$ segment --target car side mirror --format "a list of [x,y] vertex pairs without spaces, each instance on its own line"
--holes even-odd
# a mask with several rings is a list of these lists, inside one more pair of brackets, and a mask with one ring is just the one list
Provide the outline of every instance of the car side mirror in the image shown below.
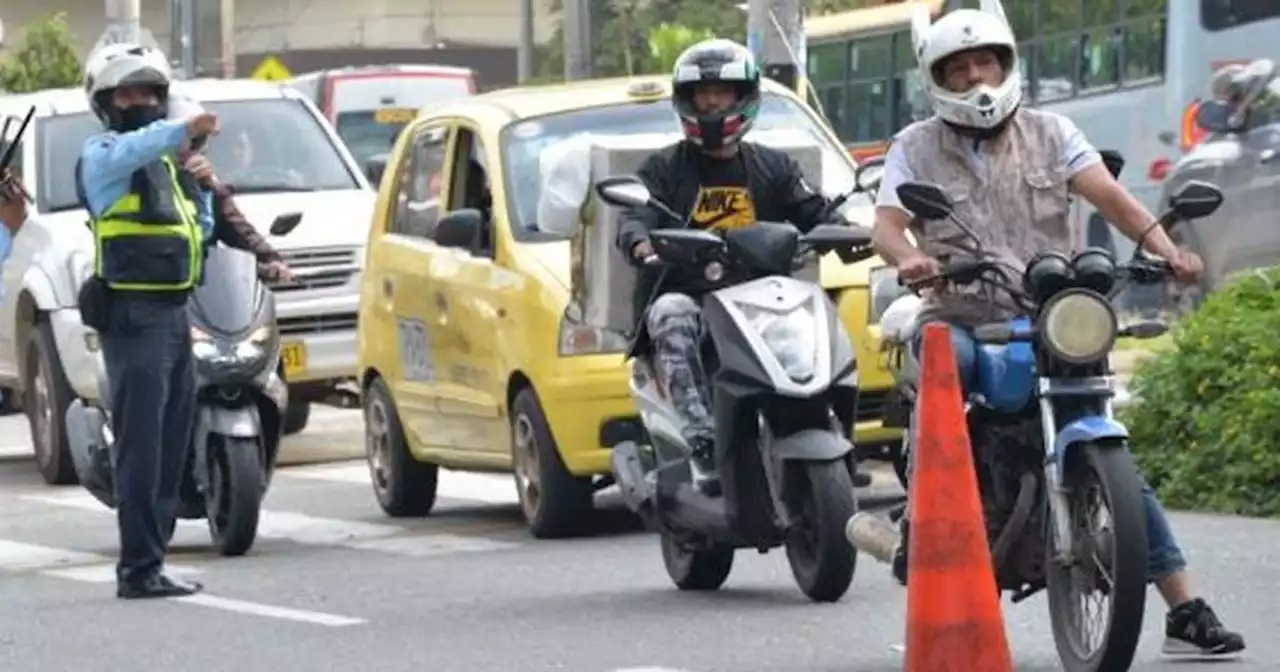
[[269,229],[269,233],[274,236],[284,236],[288,234],[292,231],[299,225],[302,218],[302,213],[298,212],[292,212],[279,215],[272,223]]
[[1100,150],[1099,155],[1100,153],[1103,163],[1114,178],[1119,178],[1121,172],[1126,162],[1122,154],[1115,150]]
[[471,250],[477,248],[478,237],[483,230],[484,215],[477,209],[459,209],[447,213],[440,218],[436,226],[433,238],[438,245],[445,247]]
[[642,207],[648,205],[652,198],[651,194],[646,185],[635,176],[618,176],[604,178],[596,182],[594,186],[597,195],[606,203],[615,207]]
[[859,192],[868,192],[878,190],[881,183],[886,158],[882,155],[865,160],[860,163],[855,172],[855,186]]
[[380,184],[388,162],[388,157],[385,155],[380,155],[369,158],[366,162],[365,167],[365,173],[370,182],[375,186]]
[[936,185],[922,182],[906,182],[897,187],[896,192],[902,205],[919,217],[928,220],[940,220],[948,218],[953,210],[953,206],[949,199],[940,187]]

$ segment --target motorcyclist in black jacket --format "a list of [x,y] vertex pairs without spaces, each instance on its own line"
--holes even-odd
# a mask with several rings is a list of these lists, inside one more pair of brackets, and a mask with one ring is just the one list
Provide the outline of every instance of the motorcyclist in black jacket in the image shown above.
[[[717,231],[747,226],[759,221],[790,222],[803,232],[832,219],[830,201],[805,180],[797,163],[784,152],[742,140],[759,114],[761,99],[760,75],[752,55],[743,45],[719,38],[698,43],[681,53],[674,66],[672,101],[685,138],[648,158],[637,173],[655,198],[669,205],[676,213],[687,213],[689,227]],[[660,296],[643,312],[661,272],[648,262],[656,261],[647,233],[653,229],[673,226],[649,208],[635,208],[624,214],[616,241],[623,254],[641,267],[635,290],[636,321],[641,327],[635,350],[651,347],[653,368],[664,390],[686,422],[684,437],[693,449],[693,481],[707,495],[719,494],[719,485],[714,462],[714,436],[707,379],[700,357],[701,330],[699,298],[710,288],[700,273],[670,267],[664,277]]]

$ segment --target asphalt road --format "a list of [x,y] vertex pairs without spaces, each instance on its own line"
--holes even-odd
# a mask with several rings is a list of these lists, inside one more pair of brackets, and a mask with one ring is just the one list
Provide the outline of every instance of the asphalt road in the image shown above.
[[[588,538],[553,542],[532,540],[522,529],[509,477],[443,473],[438,511],[426,519],[390,520],[377,509],[360,461],[289,467],[280,471],[268,496],[258,544],[247,557],[225,559],[210,555],[202,522],[181,525],[170,569],[206,583],[207,593],[180,601],[124,602],[114,599],[111,569],[115,545],[114,518],[78,488],[44,487],[29,459],[0,460],[0,670],[16,672],[127,672],[158,669],[219,672],[338,671],[495,672],[659,670],[691,672],[875,672],[901,669],[905,592],[890,581],[886,568],[863,556],[853,590],[838,605],[810,605],[794,587],[782,554],[741,553],[727,587],[717,594],[681,594],[668,583],[655,540],[619,513],[601,512]],[[1243,661],[1220,670],[1280,670],[1276,590],[1280,585],[1280,523],[1181,515],[1174,520],[1198,573],[1197,580],[1225,618],[1245,632],[1251,647]],[[1019,605],[1004,605],[1018,670],[1057,670],[1044,599],[1039,596]],[[351,457],[359,445],[358,415],[334,410],[320,414],[314,429],[290,440],[287,460]],[[1138,670],[1187,670],[1187,666],[1159,662],[1163,610],[1152,592]],[[0,451],[17,452],[27,428],[18,418],[0,418]]]

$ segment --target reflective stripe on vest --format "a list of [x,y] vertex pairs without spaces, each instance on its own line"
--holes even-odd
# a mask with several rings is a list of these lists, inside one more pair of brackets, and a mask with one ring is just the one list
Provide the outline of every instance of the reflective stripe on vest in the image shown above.
[[183,291],[193,288],[199,276],[202,233],[198,223],[197,204],[185,196],[177,179],[176,167],[171,158],[163,157],[161,162],[169,179],[168,192],[180,222],[154,222],[154,214],[142,212],[142,198],[140,194],[131,192],[124,195],[93,222],[96,252],[95,274],[113,289],[129,291]]

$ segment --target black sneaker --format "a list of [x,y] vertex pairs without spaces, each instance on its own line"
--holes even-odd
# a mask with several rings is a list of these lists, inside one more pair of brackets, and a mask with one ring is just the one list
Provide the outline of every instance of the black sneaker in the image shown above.
[[908,574],[908,555],[909,522],[905,517],[900,520],[900,534],[901,540],[894,553],[891,564],[891,571],[894,578],[903,586],[907,586]]
[[721,489],[714,458],[714,441],[710,439],[696,439],[692,442],[692,478],[694,487],[703,494],[709,497],[715,497],[721,495]]
[[1227,657],[1244,650],[1245,644],[1241,635],[1227,629],[1203,599],[1197,598],[1171,610],[1166,617],[1166,639],[1161,651],[1166,655],[1185,657]]

